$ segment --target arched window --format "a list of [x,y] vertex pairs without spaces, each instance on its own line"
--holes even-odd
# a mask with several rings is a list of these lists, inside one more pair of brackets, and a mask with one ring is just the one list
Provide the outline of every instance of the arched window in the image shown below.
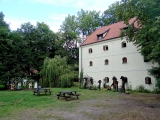
[[122,61],[123,64],[127,63],[127,59],[128,58],[124,57],[123,56]]
[[89,63],[90,66],[93,66],[93,62],[91,60]]
[[89,53],[92,53],[93,52],[91,47],[90,49],[89,47]]
[[151,78],[150,77],[146,77],[145,80],[145,84],[151,84]]
[[109,63],[108,59],[105,60],[105,65],[108,65]]
[[126,47],[126,42],[124,40],[122,43],[122,48]]
[[104,45],[106,46],[103,46],[103,50],[106,51],[108,50],[108,45]]

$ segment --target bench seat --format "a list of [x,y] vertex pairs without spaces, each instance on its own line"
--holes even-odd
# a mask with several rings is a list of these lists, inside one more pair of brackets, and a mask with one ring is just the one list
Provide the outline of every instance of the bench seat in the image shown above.
[[37,95],[44,94],[48,93],[51,94],[51,91],[46,91],[45,89],[39,90],[37,90],[37,89],[33,91],[34,95],[37,94]]

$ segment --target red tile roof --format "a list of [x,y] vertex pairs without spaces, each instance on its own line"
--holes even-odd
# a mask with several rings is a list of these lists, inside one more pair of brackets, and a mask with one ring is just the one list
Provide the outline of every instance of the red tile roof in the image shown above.
[[[107,40],[116,38],[120,36],[121,30],[123,28],[127,27],[127,25],[123,23],[125,22],[123,21],[116,23],[106,26],[99,28],[92,33],[91,35],[87,36],[86,40],[81,44],[81,46],[93,43],[100,42],[104,40]],[[100,40],[97,39],[97,35],[103,34],[106,30],[109,30],[105,36],[106,37],[104,37]],[[134,22],[135,18],[132,18],[129,22],[129,24],[132,24]]]

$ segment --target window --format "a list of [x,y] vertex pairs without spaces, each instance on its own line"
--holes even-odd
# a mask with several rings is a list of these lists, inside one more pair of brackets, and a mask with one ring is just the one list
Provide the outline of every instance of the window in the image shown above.
[[93,66],[93,62],[91,60],[89,63],[90,66]]
[[145,80],[145,84],[151,84],[151,78],[150,77],[146,77]]
[[127,58],[125,57],[122,58],[122,63],[125,64],[127,63]]
[[103,38],[103,34],[99,35],[97,35],[99,41],[100,40]]
[[107,34],[110,29],[108,29],[102,33],[98,34],[97,35],[97,39],[100,40],[104,38]]
[[122,48],[126,47],[126,42],[124,40],[122,43]]
[[104,45],[106,46],[103,46],[103,50],[106,51],[108,50],[108,45]]
[[109,62],[107,58],[105,61],[105,65],[108,65]]
[[90,49],[89,47],[89,53],[92,53],[93,52],[91,47]]

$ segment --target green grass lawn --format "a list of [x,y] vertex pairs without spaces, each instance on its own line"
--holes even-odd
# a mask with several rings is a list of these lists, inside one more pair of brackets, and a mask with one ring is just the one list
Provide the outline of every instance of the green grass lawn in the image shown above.
[[[7,90],[8,91],[0,91],[0,118],[3,118],[9,115],[10,116],[18,115],[16,114],[20,111],[34,108],[35,109],[40,109],[49,107],[53,107],[58,109],[63,107],[64,108],[69,108],[69,110],[73,110],[71,109],[77,106],[77,102],[79,102],[82,100],[95,99],[93,98],[103,97],[104,94],[106,94],[106,90],[100,90],[102,91],[96,90],[87,90],[76,88],[51,88],[52,94],[53,95],[39,95],[41,96],[33,95],[33,94],[32,90],[11,91]],[[72,100],[68,102],[63,98],[61,98],[58,100],[57,101],[57,97],[58,96],[54,95],[60,91],[67,90],[77,90],[77,93],[81,94],[81,95],[79,100]],[[115,96],[113,95],[117,93],[112,92],[107,92],[109,94]],[[102,94],[99,94],[100,93]]]
[[[0,91],[0,120],[22,120],[24,117],[24,120],[32,119],[39,120],[48,120],[52,119],[61,120],[65,120],[66,118],[77,119],[77,117],[82,117],[78,119],[88,119],[88,118],[96,120],[109,120],[116,119],[131,120],[136,118],[140,120],[153,119],[160,118],[160,113],[159,109],[160,107],[159,98],[160,98],[158,94],[144,93],[135,93],[127,94],[109,91],[105,90],[106,89],[100,90],[90,90],[75,88],[51,88],[52,94],[50,95],[42,95],[38,96],[33,94],[32,90],[10,91],[8,90],[4,91]],[[57,99],[56,93],[60,92],[65,90],[76,90],[78,94],[81,94],[78,99],[74,96],[67,101],[63,98]]]

